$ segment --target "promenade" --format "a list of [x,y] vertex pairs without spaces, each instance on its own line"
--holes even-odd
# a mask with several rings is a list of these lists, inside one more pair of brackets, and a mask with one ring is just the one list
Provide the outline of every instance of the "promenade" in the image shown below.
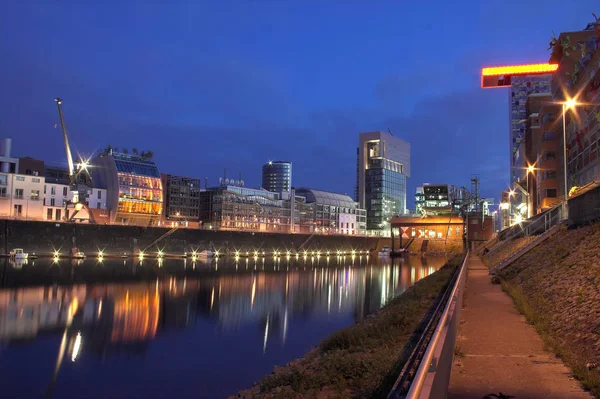
[[578,382],[572,378],[570,371],[554,354],[544,351],[544,343],[535,330],[515,308],[509,295],[502,291],[501,286],[491,283],[487,268],[477,256],[471,256],[468,262],[468,271],[462,316],[456,344],[455,355],[451,376],[448,398],[457,399],[507,398],[524,399],[560,399],[592,398],[592,396],[583,390]]

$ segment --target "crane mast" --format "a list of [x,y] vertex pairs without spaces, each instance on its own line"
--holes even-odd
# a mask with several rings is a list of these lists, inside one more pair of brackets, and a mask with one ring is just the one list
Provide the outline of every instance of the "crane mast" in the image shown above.
[[74,165],[66,128],[64,121],[64,118],[61,105],[63,100],[60,98],[56,98],[54,100],[57,104],[64,142],[68,164],[69,170],[69,177],[71,184],[75,184],[75,174]]

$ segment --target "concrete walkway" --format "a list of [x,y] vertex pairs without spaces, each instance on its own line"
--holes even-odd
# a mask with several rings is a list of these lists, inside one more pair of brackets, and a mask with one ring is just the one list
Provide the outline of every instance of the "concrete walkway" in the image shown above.
[[591,398],[572,377],[568,368],[554,355],[543,350],[543,342],[535,330],[515,308],[510,297],[502,291],[500,285],[491,284],[488,270],[476,256],[471,256],[468,262],[468,270],[461,323],[456,345],[464,355],[455,355],[451,378],[448,399],[481,399],[490,394],[500,395],[500,393],[519,399],[560,399]]

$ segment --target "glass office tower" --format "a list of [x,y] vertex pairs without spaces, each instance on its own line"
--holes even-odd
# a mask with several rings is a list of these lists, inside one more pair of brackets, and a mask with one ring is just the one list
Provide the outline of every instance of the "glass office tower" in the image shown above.
[[357,190],[360,207],[367,210],[367,230],[372,231],[389,230],[389,222],[392,216],[404,214],[406,210],[406,185],[407,179],[410,175],[410,144],[388,133],[379,131],[373,132],[361,133],[359,137]]

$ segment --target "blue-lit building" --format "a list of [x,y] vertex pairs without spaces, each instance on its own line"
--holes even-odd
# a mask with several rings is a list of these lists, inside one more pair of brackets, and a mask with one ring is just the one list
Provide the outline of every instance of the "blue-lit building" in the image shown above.
[[367,230],[373,233],[384,231],[389,231],[389,223],[392,217],[406,213],[406,185],[407,179],[410,175],[410,144],[388,133],[378,131],[361,133],[359,137],[359,144],[357,158],[357,199],[359,207],[367,210]]
[[92,161],[92,175],[95,187],[107,189],[106,207],[110,212],[110,219],[111,223],[131,225],[142,225],[147,226],[160,224],[163,202],[163,191],[160,172],[156,165],[152,160],[137,156],[110,151],[110,153],[101,155]]

